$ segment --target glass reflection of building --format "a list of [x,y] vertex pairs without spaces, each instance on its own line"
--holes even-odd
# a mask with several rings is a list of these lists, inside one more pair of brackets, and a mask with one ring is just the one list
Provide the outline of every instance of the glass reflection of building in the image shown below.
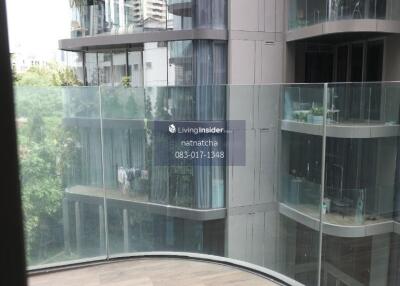
[[[69,179],[74,180],[64,209],[76,229],[70,231],[71,247],[77,247],[74,236],[91,237],[80,242],[82,251],[106,242],[106,238],[93,235],[105,227],[101,222],[81,231],[77,226],[77,218],[88,219],[107,211],[111,254],[141,251],[169,250],[202,252],[228,256],[274,269],[307,285],[316,285],[320,274],[323,285],[397,285],[399,272],[398,179],[398,85],[389,81],[399,80],[398,1],[305,1],[299,0],[273,1],[176,0],[154,2],[158,15],[146,13],[146,1],[88,1],[73,7],[72,38],[60,41],[60,48],[69,51],[69,65],[75,67],[81,84],[87,86],[85,97],[101,107],[101,124],[77,118],[100,116],[89,112],[72,115],[64,121],[79,132],[80,162]],[[246,119],[246,166],[222,169],[218,167],[158,167],[152,163],[151,138],[145,125],[153,120],[200,120]],[[125,191],[118,181],[118,167],[139,169],[140,175]],[[327,108],[326,150],[323,155],[324,96]],[[319,252],[319,232],[322,224],[322,253]],[[81,200],[89,187],[91,199]],[[325,181],[324,194],[321,202],[322,177]],[[101,207],[105,195],[108,211]],[[101,94],[101,98],[90,97],[91,92]],[[96,207],[81,206],[95,201]],[[271,83],[289,83],[285,85],[267,85]],[[104,161],[104,172],[98,168]]]
[[[212,85],[222,85],[227,83],[227,43],[225,39],[205,38],[180,40],[180,36],[162,36],[170,31],[178,31],[196,29],[226,30],[226,1],[167,1],[162,0],[146,1],[95,1],[76,2],[72,5],[71,40],[79,43],[68,54],[68,65],[74,69],[81,84],[87,86],[86,96],[101,104],[102,124],[88,124],[94,119],[76,113],[76,105],[65,121],[77,134],[80,148],[78,159],[68,176],[70,186],[67,190],[64,210],[69,218],[71,213],[82,213],[81,218],[90,220],[104,212],[101,198],[106,192],[107,202],[107,222],[110,233],[110,253],[167,250],[224,254],[225,204],[225,169],[220,166],[158,166],[154,163],[152,134],[148,126],[155,120],[225,120],[225,104],[226,90],[224,86],[208,88]],[[81,251],[91,248],[80,244],[94,242],[81,237],[87,237],[86,229],[77,231],[80,237],[68,236],[72,244],[76,241]],[[136,43],[125,42],[123,36],[140,34],[147,35],[153,40],[141,40]],[[84,44],[91,37],[99,37],[101,44]],[[121,181],[121,172],[127,173],[126,186]],[[96,243],[104,246],[105,238],[100,237]],[[97,223],[97,234],[104,225],[101,221]],[[97,92],[101,94],[101,100],[94,97]],[[112,35],[120,35],[115,42]],[[71,89],[68,98],[74,98]],[[99,204],[94,210],[90,204]],[[75,223],[75,229],[81,228]],[[104,168],[99,168],[104,161]],[[83,220],[80,225],[87,225]]]
[[[399,122],[399,106],[392,83],[383,81],[398,80],[398,64],[389,60],[397,46],[398,35],[387,34],[389,24],[399,20],[398,1],[312,1],[290,0],[288,4],[288,24],[287,45],[289,52],[290,80],[293,84],[284,88],[282,110],[282,147],[280,208],[284,218],[281,223],[295,239],[286,241],[287,248],[286,255],[290,256],[295,266],[286,270],[303,283],[316,285],[317,268],[310,266],[318,262],[316,249],[300,252],[297,247],[315,243],[319,240],[320,220],[322,220],[322,246],[321,285],[398,285],[398,237],[396,215],[398,192],[398,134],[395,130]],[[326,134],[323,127],[323,105],[326,105]],[[372,22],[380,28],[362,28]],[[325,182],[323,198],[321,196],[322,176]],[[324,140],[327,148],[323,155]],[[356,30],[351,25],[359,25]]]

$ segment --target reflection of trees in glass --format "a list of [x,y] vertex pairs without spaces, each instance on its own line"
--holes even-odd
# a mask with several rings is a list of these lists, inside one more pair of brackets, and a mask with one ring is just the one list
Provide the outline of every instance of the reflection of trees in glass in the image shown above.
[[146,194],[150,195],[150,185],[152,174],[152,143],[153,145],[152,131],[150,127],[148,125],[148,121],[153,120],[152,112],[152,108],[151,101],[149,96],[145,94],[144,97],[145,103],[144,101],[144,106],[145,110],[144,111],[146,125],[145,123],[145,143],[146,141],[145,148],[145,169],[147,169],[149,173],[149,179],[144,181],[143,184],[143,190]]
[[103,117],[108,118],[119,118],[136,119],[143,118],[144,114],[142,112],[143,108],[139,105],[143,105],[144,100],[142,94],[141,89],[135,89],[123,87],[117,88],[107,88],[101,89],[102,97],[102,109]]
[[63,169],[67,168],[75,150],[73,134],[62,127],[62,94],[59,88],[42,87],[54,85],[57,81],[60,85],[67,78],[73,78],[69,72],[62,74],[61,70],[55,70],[50,67],[46,68],[32,68],[26,72],[18,75],[17,85],[27,84],[31,83],[41,87],[17,87],[15,100],[17,108],[18,144],[19,148],[20,174],[24,211],[26,242],[28,263],[31,264],[51,262],[53,257],[59,254],[58,250],[63,247],[63,242],[59,237],[63,235],[60,221],[61,215],[61,204],[64,186],[62,175]]

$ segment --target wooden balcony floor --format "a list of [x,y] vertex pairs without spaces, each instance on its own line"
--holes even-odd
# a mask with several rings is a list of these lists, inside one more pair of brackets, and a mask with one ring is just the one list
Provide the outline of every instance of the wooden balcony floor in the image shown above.
[[240,286],[244,285],[265,286],[272,286],[277,284],[258,275],[233,267],[219,264],[192,260],[164,258],[144,258],[127,261],[110,263],[55,272],[29,276],[29,286],[121,286],[178,286],[182,285],[198,286],[225,285]]

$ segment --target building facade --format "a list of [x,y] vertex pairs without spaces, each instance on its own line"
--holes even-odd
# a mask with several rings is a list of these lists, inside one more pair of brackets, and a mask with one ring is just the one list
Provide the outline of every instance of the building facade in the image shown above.
[[[112,111],[114,101],[100,102],[104,123],[94,128],[77,113],[64,121],[78,131],[82,148],[79,167],[68,175],[71,182],[64,204],[65,219],[75,217],[75,230],[65,229],[67,246],[83,249],[94,241],[79,239],[84,231],[89,238],[92,228],[84,229],[85,221],[97,216],[96,232],[106,227],[101,219],[105,211],[110,237],[101,237],[92,251],[96,253],[108,242],[111,254],[164,250],[200,252],[226,256],[274,269],[307,285],[336,285],[397,285],[399,272],[398,176],[399,90],[393,82],[400,79],[400,5],[394,0],[326,0],[322,1],[284,0],[148,0],[118,1],[86,0],[72,3],[71,39],[59,40],[60,49],[70,52],[68,61],[86,90],[88,102],[98,100],[89,94],[100,86],[104,90],[121,90],[118,108]],[[246,120],[246,166],[159,167],[152,162],[151,138],[146,131],[147,120]],[[126,195],[118,177],[119,168],[140,170],[137,179],[131,181]],[[99,184],[109,189],[108,210],[103,209]],[[124,113],[131,105],[144,112]],[[101,161],[106,162],[103,172],[96,166]],[[128,98],[136,98],[136,103],[129,102]]]

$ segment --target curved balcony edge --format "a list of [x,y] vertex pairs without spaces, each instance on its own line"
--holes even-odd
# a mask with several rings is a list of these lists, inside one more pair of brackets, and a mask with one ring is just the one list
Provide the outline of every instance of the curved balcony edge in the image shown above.
[[191,17],[192,15],[192,1],[181,1],[181,2],[169,4],[168,7],[168,12],[174,15],[176,15],[186,17]]
[[350,20],[346,20],[330,21],[303,27],[287,31],[286,36],[286,41],[289,42],[294,41],[321,36],[333,34],[346,33],[359,33],[363,32],[384,33],[400,33],[400,21],[389,20],[367,19],[352,19]]
[[[108,194],[106,198],[109,205],[112,204],[122,207],[129,208],[135,207],[136,210],[150,211],[151,213],[156,214],[173,217],[188,219],[199,221],[206,221],[217,220],[226,218],[227,208],[218,208],[202,209],[176,206],[169,204],[165,204],[148,201],[140,201],[133,198],[112,195]],[[95,204],[102,205],[104,201],[104,197],[97,194],[90,195],[76,191],[77,187],[73,188],[69,188],[65,193],[65,200],[84,202],[90,204]],[[71,189],[76,189],[72,191]]]
[[[389,219],[382,222],[373,223],[362,225],[342,225],[325,222],[322,223],[322,227],[323,233],[332,236],[336,237],[351,238],[356,238],[365,237],[389,233],[397,233],[396,230],[400,230],[400,225],[396,227],[397,222]],[[308,214],[304,213],[289,206],[283,203],[279,203],[279,213],[291,219],[316,231],[319,231],[320,227],[320,221],[319,219]]]
[[182,40],[219,40],[224,41],[228,40],[228,30],[196,29],[192,30],[166,31],[149,32],[130,34],[108,35],[103,35],[69,39],[63,39],[59,41],[59,49],[69,51],[80,51],[92,47],[106,48],[109,47],[124,47],[137,44],[141,44],[151,42],[179,41]]
[[90,266],[118,262],[143,258],[174,258],[200,261],[212,263],[216,263],[237,268],[246,271],[257,274],[267,279],[282,285],[293,286],[304,286],[304,285],[282,274],[264,267],[258,266],[254,264],[230,258],[204,254],[185,252],[139,252],[137,253],[126,253],[118,255],[114,255],[108,258],[102,257],[98,257],[90,259],[70,261],[66,263],[58,264],[49,264],[38,267],[32,267],[28,269],[28,274],[33,275],[53,272],[80,268]]
[[[333,124],[327,125],[327,137],[340,138],[360,138],[358,139],[377,138],[396,137],[400,136],[400,126],[396,125],[380,124],[362,125],[364,124],[342,124]],[[323,128],[322,124],[313,124],[293,121],[287,120],[282,120],[281,125],[281,129],[285,131],[300,133],[319,136],[323,136]]]

